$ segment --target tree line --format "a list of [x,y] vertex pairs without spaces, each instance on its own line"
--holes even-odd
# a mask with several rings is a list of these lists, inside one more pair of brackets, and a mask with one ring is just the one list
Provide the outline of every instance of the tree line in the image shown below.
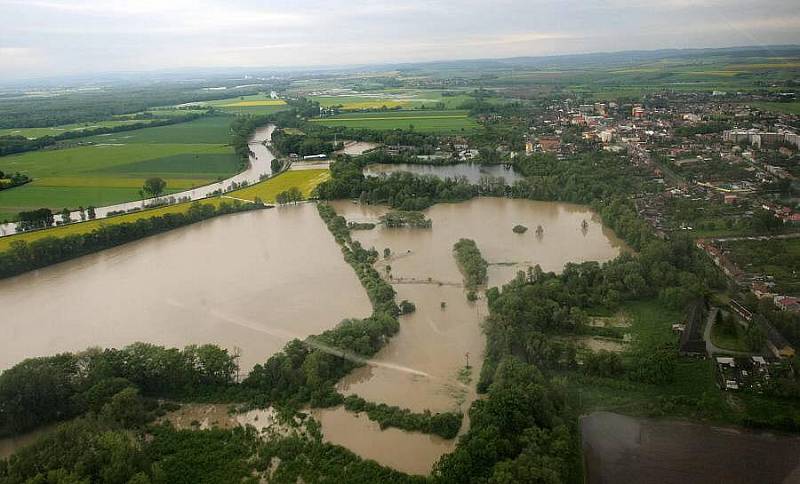
[[470,291],[474,291],[480,286],[486,283],[488,264],[483,258],[474,240],[462,238],[454,244],[453,249],[455,258],[463,274],[465,287]]
[[[237,199],[231,202],[223,201],[217,205],[197,202],[192,203],[185,212],[168,213],[151,217],[141,218],[133,222],[111,223],[99,227],[87,233],[73,234],[62,237],[46,237],[29,242],[24,240],[15,240],[10,244],[10,248],[0,253],[0,278],[8,277],[112,247],[135,240],[221,215],[262,208],[264,204],[243,203]],[[52,215],[48,209],[41,209],[47,211],[52,220]]]
[[90,349],[80,353],[65,353],[54,356],[28,359],[0,374],[0,436],[14,435],[54,422],[64,420],[90,412],[98,413],[121,391],[130,388],[145,396],[153,398],[177,398],[198,397],[211,393],[219,395],[234,385],[238,370],[238,356],[214,345],[188,346],[182,350],[143,343],[136,343],[121,349]]

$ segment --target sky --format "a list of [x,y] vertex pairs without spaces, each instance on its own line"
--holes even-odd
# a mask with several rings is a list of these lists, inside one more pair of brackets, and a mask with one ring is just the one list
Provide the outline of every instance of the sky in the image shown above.
[[800,44],[800,0],[558,0],[458,0],[297,0],[293,1],[217,0],[0,0],[0,80],[109,72],[212,67],[280,67],[367,64],[526,56],[650,49],[789,44]]

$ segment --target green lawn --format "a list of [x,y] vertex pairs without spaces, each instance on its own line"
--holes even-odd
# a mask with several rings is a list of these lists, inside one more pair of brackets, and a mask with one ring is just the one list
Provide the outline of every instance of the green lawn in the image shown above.
[[146,177],[159,176],[167,180],[168,193],[211,183],[239,171],[239,161],[228,144],[230,140],[229,126],[232,118],[228,116],[211,116],[180,124],[88,137],[80,140],[94,144],[62,149],[37,151],[3,157],[0,161],[0,169],[7,172],[22,172],[32,177],[34,182],[0,192],[0,214],[15,214],[20,211],[43,207],[56,210],[92,205],[99,206],[138,199],[138,190]]
[[711,338],[713,343],[720,348],[736,351],[749,351],[744,341],[745,329],[738,324],[731,322],[718,321],[713,325],[711,332]]
[[313,119],[309,121],[329,126],[345,126],[351,128],[361,128],[378,130],[411,129],[422,132],[450,133],[467,132],[474,130],[478,125],[473,119],[469,118],[466,111],[436,111],[419,110],[415,111],[398,111],[355,113],[350,113],[328,118]]

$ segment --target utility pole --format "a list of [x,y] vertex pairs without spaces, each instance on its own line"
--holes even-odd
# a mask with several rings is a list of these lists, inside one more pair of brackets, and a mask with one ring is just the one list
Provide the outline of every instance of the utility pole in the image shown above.
[[466,352],[465,354],[466,362],[466,366],[464,366],[468,369],[470,368],[469,359],[469,352]]

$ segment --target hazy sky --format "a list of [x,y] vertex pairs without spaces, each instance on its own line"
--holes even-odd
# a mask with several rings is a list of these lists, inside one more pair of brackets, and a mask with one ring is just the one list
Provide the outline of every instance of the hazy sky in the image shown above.
[[538,55],[619,50],[781,44],[800,44],[800,0],[572,0],[554,1],[532,0],[409,0],[298,0],[294,1],[218,0],[0,0],[0,79],[65,74],[189,67],[244,66],[258,67],[351,64]]

